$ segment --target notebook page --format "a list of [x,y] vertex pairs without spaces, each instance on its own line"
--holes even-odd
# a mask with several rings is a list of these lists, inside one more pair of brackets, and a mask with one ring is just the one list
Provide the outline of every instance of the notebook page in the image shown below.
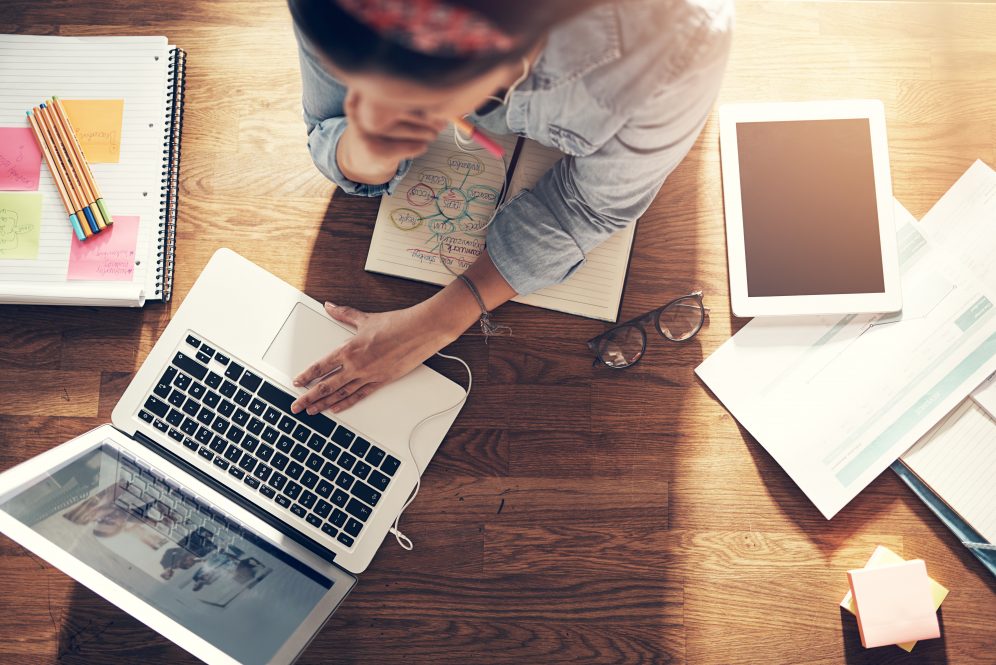
[[992,543],[996,542],[996,421],[971,399],[966,399],[900,458],[908,467],[970,525]]
[[[448,284],[454,277],[440,262],[440,254],[457,273],[466,270],[484,249],[486,231],[479,231],[494,209],[494,193],[501,191],[504,178],[504,165],[481,148],[465,154],[453,143],[451,130],[446,130],[419,158],[391,196],[383,198],[375,225],[365,269],[440,285]],[[634,229],[632,225],[589,253],[586,264],[565,283],[512,299],[518,302],[610,321],[616,321]],[[563,155],[558,151],[525,139],[509,179],[509,199],[521,189],[531,187]],[[516,136],[495,136],[506,150],[506,163],[513,155]]]
[[119,163],[90,165],[111,215],[139,215],[140,225],[136,246],[136,265],[132,285],[137,288],[121,289],[121,283],[65,280],[72,232],[63,203],[47,165],[42,165],[38,192],[42,194],[42,215],[38,260],[0,260],[0,300],[7,285],[12,300],[22,301],[34,291],[51,302],[51,293],[64,294],[64,303],[92,297],[102,302],[123,292],[130,297],[143,289],[146,297],[154,292],[163,156],[164,116],[168,60],[167,43],[165,37],[106,37],[84,38],[11,35],[0,36],[0,126],[28,126],[24,112],[55,94],[64,99],[124,99]]
[[[586,263],[564,282],[514,299],[518,302],[612,322],[617,319],[635,228],[635,223],[616,233],[586,255]],[[532,187],[563,155],[557,150],[543,146],[535,141],[525,141],[510,181],[510,197],[521,189]]]

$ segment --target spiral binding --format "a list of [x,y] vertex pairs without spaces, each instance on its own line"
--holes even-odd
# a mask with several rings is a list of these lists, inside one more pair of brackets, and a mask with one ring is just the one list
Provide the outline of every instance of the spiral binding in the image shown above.
[[169,70],[163,151],[165,167],[160,184],[160,196],[159,233],[156,272],[156,298],[161,298],[164,303],[171,299],[174,269],[175,247],[181,149],[181,140],[184,104],[184,90],[186,59],[186,53],[182,49],[174,48],[169,55]]

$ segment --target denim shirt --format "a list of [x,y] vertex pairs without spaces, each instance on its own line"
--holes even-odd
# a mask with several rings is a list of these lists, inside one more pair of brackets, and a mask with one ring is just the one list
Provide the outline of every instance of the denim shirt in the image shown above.
[[[520,134],[566,154],[529,190],[523,190],[501,208],[489,228],[486,241],[488,252],[498,271],[516,292],[523,295],[565,280],[584,263],[586,254],[615,232],[634,222],[649,206],[665,180],[691,148],[706,121],[717,96],[729,51],[733,18],[732,0],[619,0],[599,4],[554,29],[526,79],[508,97],[507,104],[472,120],[490,132]],[[394,178],[382,185],[359,184],[344,177],[335,160],[336,147],[348,121],[342,108],[347,89],[321,67],[311,48],[299,37],[304,111],[310,153],[318,169],[347,193],[372,197],[392,192],[412,164],[409,159],[401,163]]]

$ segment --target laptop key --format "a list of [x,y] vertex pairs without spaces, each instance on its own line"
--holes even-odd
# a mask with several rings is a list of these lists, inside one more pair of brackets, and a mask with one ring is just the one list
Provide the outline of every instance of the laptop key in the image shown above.
[[203,399],[203,403],[213,409],[218,407],[217,406],[220,402],[221,398],[219,394],[213,391],[207,391]]
[[238,462],[242,455],[241,449],[234,445],[229,445],[224,454],[225,458],[231,462],[234,463]]
[[262,416],[265,410],[266,405],[263,401],[258,398],[253,398],[251,402],[248,407],[253,414],[257,416]]
[[258,462],[255,458],[248,454],[241,457],[243,458],[239,462],[239,466],[244,470],[248,472],[252,472]]
[[313,471],[320,471],[325,462],[324,458],[319,455],[315,453],[311,453],[306,462],[306,466]]
[[210,430],[202,426],[198,430],[195,436],[196,439],[199,443],[206,444],[210,442],[212,437],[212,434]]
[[280,421],[277,426],[279,430],[280,430],[286,434],[290,434],[294,429],[296,425],[295,421],[290,417],[285,415],[281,417]]
[[295,460],[299,462],[304,462],[307,458],[309,454],[308,450],[305,446],[298,444],[300,445],[296,445],[291,453],[291,457]]
[[349,447],[355,437],[354,433],[340,424],[333,433],[331,439],[343,447]]
[[376,446],[372,446],[365,457],[366,461],[376,468],[380,465],[385,456],[385,452]]
[[198,401],[192,397],[189,397],[185,402],[182,407],[183,412],[191,416],[196,416],[200,409],[200,405]]
[[357,476],[360,480],[366,480],[368,475],[371,471],[371,467],[366,463],[362,461],[358,461],[354,466],[353,470],[353,474]]
[[168,431],[169,427],[166,423],[161,420],[156,419],[153,424],[156,429],[164,433]]
[[330,513],[333,507],[329,503],[322,499],[318,499],[316,504],[313,510],[315,514],[322,518],[326,518]]
[[262,379],[258,376],[247,370],[239,381],[239,384],[251,392],[255,392],[262,382]]
[[272,425],[276,425],[280,418],[280,411],[271,406],[267,407],[265,412],[263,415],[263,419],[267,422]]
[[210,449],[219,454],[224,452],[228,445],[225,440],[218,436],[214,436],[209,446]]
[[335,508],[330,518],[329,517],[329,522],[333,524],[338,527],[342,527],[345,523],[348,518],[347,514],[338,508]]
[[363,457],[369,449],[371,444],[366,440],[361,437],[357,437],[354,441],[350,448],[350,452],[359,458]]
[[164,399],[168,396],[172,382],[178,370],[172,366],[168,366],[164,372],[153,392]]
[[192,451],[198,451],[199,446],[196,442],[189,438],[184,438],[183,445]]
[[311,525],[316,528],[321,528],[323,522],[321,518],[313,514],[308,514],[305,519]]
[[230,361],[228,357],[220,353],[216,353],[215,360],[224,365],[228,365]]
[[199,380],[203,380],[207,373],[208,369],[193,358],[177,351],[173,359],[172,364],[181,370],[195,377]]
[[349,498],[347,493],[340,489],[336,489],[330,498],[331,503],[337,506],[341,507],[345,506]]
[[272,466],[282,471],[286,468],[289,458],[285,455],[280,452],[275,453],[270,461]]
[[267,497],[272,499],[277,493],[270,487],[266,485],[261,485],[259,488],[259,493]]
[[181,373],[174,379],[173,385],[182,390],[186,390],[189,386],[192,380],[188,375]]
[[300,480],[301,484],[310,489],[314,489],[319,480],[318,476],[311,471],[305,471]]
[[266,481],[270,476],[273,470],[268,466],[264,464],[259,464],[256,468],[252,473],[257,478],[262,481]]
[[301,493],[302,487],[297,483],[293,481],[289,481],[284,488],[283,493],[292,499],[296,500]]
[[199,348],[201,343],[197,338],[189,334],[186,338],[186,343],[195,348]]
[[307,510],[303,507],[296,503],[290,506],[290,511],[297,516],[303,518],[307,515]]
[[390,455],[388,455],[385,461],[381,465],[381,470],[387,475],[392,477],[399,467],[400,465],[400,460]]
[[298,425],[294,431],[293,438],[302,443],[307,442],[310,436],[311,432],[308,428],[303,425]]
[[293,448],[295,444],[294,441],[285,435],[281,435],[279,439],[276,444],[276,448],[282,452],[289,453]]
[[264,461],[270,461],[271,458],[274,452],[273,448],[264,444],[259,447],[259,449],[257,452],[257,456]]
[[203,424],[210,426],[214,419],[216,414],[212,410],[205,406],[206,407],[201,407],[201,409],[197,415],[197,420]]
[[383,492],[387,487],[391,479],[378,471],[374,470],[370,474],[367,481],[371,486]]
[[169,405],[154,396],[149,396],[145,403],[145,409],[159,417],[163,417],[169,412]]
[[214,453],[207,449],[202,447],[198,450],[198,454],[204,458],[209,461],[214,458]]
[[243,482],[247,485],[254,489],[259,488],[260,482],[258,479],[251,475],[247,475],[244,479]]
[[353,538],[347,534],[341,532],[336,539],[344,545],[348,547],[352,546],[354,542]]
[[205,383],[211,388],[216,389],[221,385],[223,380],[222,376],[210,370],[205,379]]
[[300,496],[298,502],[305,507],[309,509],[314,505],[318,497],[313,493],[309,491],[305,490]]
[[350,470],[357,459],[347,452],[343,452],[340,456],[337,463],[342,469],[346,470]]
[[179,407],[183,404],[186,399],[186,395],[182,391],[178,389],[174,389],[170,395],[168,399],[169,403],[174,406]]
[[233,403],[227,400],[222,400],[218,407],[218,412],[227,417],[231,416],[234,412],[236,407]]
[[249,452],[255,452],[255,451],[259,444],[259,440],[251,436],[246,436],[241,442],[241,447]]
[[217,466],[223,470],[227,470],[229,466],[229,462],[219,456],[216,456],[213,461],[213,465]]
[[332,484],[325,480],[321,480],[317,485],[314,490],[321,496],[325,498],[329,498],[335,488]]
[[215,350],[211,347],[206,344],[207,343],[202,343],[200,350],[204,353],[209,356],[213,356],[215,354]]
[[168,433],[168,436],[178,442],[182,442],[184,438],[183,434],[179,431],[175,429],[171,428]]
[[257,435],[261,434],[265,426],[263,422],[257,418],[252,418],[246,426],[247,430],[252,433]]
[[139,410],[138,417],[145,422],[151,424],[155,419],[153,415],[147,411],[143,410]]
[[334,480],[337,476],[339,472],[339,468],[330,462],[327,462],[324,466],[321,471],[321,475],[329,480]]
[[266,427],[261,435],[261,438],[268,443],[275,444],[280,436],[279,432],[271,427]]
[[354,498],[350,500],[345,508],[346,512],[361,521],[365,522],[369,517],[371,513],[371,509],[356,499]]
[[278,504],[286,508],[290,507],[291,503],[291,500],[281,494],[277,494],[274,499]]
[[323,451],[323,455],[330,461],[335,461],[342,450],[337,444],[333,442],[329,442]]
[[235,362],[231,362],[225,372],[225,376],[232,381],[238,381],[244,369],[245,368]]
[[341,471],[338,477],[335,482],[336,485],[344,490],[349,490],[352,485],[354,481],[353,477],[349,473],[345,471]]
[[189,388],[187,392],[198,400],[202,398],[206,391],[206,389],[204,385],[198,382],[193,382]]
[[224,434],[229,426],[229,422],[220,415],[217,415],[211,425],[212,430],[219,434]]
[[240,388],[238,390],[233,398],[233,401],[240,406],[244,407],[248,405],[251,399],[251,394],[248,392]]
[[325,444],[325,439],[318,434],[313,432],[307,444],[309,448],[317,452],[321,451]]
[[339,532],[339,530],[328,524],[324,524],[321,528],[322,532],[333,538],[337,536]]
[[218,390],[224,396],[229,398],[233,396],[237,390],[237,385],[227,380],[226,379]]
[[184,417],[182,413],[176,409],[172,409],[166,417],[166,421],[170,424],[175,426],[179,426],[182,422]]
[[362,523],[351,517],[347,522],[343,529],[348,534],[355,537],[358,536],[363,527]]
[[302,466],[298,463],[292,460],[287,466],[285,473],[290,477],[296,480],[300,478],[304,470]]
[[229,474],[240,480],[245,476],[245,472],[242,470],[234,466],[229,468]]
[[361,481],[356,481],[350,490],[353,495],[371,506],[376,506],[381,497],[380,493]]
[[212,358],[208,355],[200,351],[198,351],[195,356],[197,360],[206,365],[210,360]]
[[244,431],[239,428],[232,425],[232,426],[227,433],[226,436],[229,440],[236,444],[240,443],[244,435]]
[[241,408],[236,410],[232,417],[233,421],[241,426],[245,426],[249,421],[250,416],[248,412]]
[[269,485],[278,491],[283,489],[284,486],[287,482],[287,477],[280,473],[276,471],[270,478],[268,482]]

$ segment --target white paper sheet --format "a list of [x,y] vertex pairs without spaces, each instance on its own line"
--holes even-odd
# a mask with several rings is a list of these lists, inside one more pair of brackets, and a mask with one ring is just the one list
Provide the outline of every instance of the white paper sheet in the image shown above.
[[896,214],[903,282],[904,311],[900,314],[754,319],[696,369],[698,375],[742,424],[765,447],[828,519],[948,413],[996,368],[996,297],[946,252],[934,247],[909,213],[897,201]]

